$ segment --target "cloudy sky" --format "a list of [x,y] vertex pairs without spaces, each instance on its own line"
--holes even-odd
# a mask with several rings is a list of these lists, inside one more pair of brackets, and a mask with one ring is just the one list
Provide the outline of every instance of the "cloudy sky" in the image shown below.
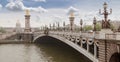
[[31,17],[31,21],[30,22],[32,27],[38,27],[55,23],[59,22],[61,25],[62,27],[62,24],[65,20],[66,24],[69,24],[69,18],[68,18],[70,13],[73,12],[74,12],[75,16],[75,24],[79,25],[79,20],[82,19],[83,19],[84,24],[91,24],[93,19],[93,17],[95,17],[99,20],[101,20],[103,16],[99,15],[99,9],[103,10],[103,3],[106,2],[107,2],[108,6],[108,12],[111,7],[113,9],[113,13],[108,17],[112,20],[120,20],[120,0],[0,0],[0,26],[5,27],[15,27],[16,22],[19,20],[21,24],[22,27],[24,27],[24,22],[25,22],[24,20],[25,10],[28,9],[30,10]]

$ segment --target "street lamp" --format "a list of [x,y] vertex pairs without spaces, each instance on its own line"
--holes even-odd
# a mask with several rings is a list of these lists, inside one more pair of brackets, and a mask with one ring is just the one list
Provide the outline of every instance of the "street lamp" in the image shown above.
[[102,15],[104,15],[104,20],[102,22],[102,27],[103,29],[106,28],[104,29],[110,28],[110,24],[108,20],[108,15],[112,14],[112,10],[111,8],[109,13],[107,10],[107,4],[106,1],[103,5],[104,9],[104,12],[102,14],[100,9],[99,11],[99,14]]
[[53,30],[55,30],[55,23],[53,23]]
[[96,31],[96,18],[94,16],[93,25],[94,23],[94,27],[93,31]]
[[63,21],[63,26],[64,28],[63,28],[65,32],[65,21],[64,23]]
[[80,23],[81,27],[80,28],[81,33],[82,31],[82,26],[83,22],[81,18]]
[[58,32],[60,27],[59,25],[59,21],[58,23]]
[[107,4],[108,3],[104,2],[103,7],[106,8],[107,8]]
[[51,24],[49,26],[51,31]]

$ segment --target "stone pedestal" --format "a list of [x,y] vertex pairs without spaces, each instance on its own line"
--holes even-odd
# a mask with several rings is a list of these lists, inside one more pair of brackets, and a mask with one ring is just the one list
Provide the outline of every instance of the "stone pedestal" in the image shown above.
[[31,28],[26,28],[25,27],[24,32],[31,32]]
[[110,30],[112,29],[101,29],[101,31],[99,32],[104,33],[112,33],[114,32]]
[[106,39],[106,34],[112,34],[114,32],[110,30],[112,29],[101,29],[100,33],[99,34],[99,38],[102,39]]
[[27,42],[32,42],[34,37],[33,34],[34,33],[28,32],[24,33],[22,33],[22,40],[26,41]]

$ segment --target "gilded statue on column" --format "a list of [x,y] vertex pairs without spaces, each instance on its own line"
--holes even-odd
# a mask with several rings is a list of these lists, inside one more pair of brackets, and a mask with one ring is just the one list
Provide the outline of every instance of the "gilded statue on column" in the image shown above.
[[26,11],[26,15],[29,15],[29,10],[28,9],[24,10]]

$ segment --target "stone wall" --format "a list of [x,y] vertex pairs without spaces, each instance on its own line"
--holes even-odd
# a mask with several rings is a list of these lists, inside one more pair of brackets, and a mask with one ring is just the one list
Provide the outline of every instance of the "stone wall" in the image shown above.
[[118,45],[114,42],[115,43],[108,41],[110,40],[100,40],[99,43],[99,59],[98,57],[99,61],[100,62],[109,62],[110,59],[113,54],[118,52],[118,48],[117,47]]

